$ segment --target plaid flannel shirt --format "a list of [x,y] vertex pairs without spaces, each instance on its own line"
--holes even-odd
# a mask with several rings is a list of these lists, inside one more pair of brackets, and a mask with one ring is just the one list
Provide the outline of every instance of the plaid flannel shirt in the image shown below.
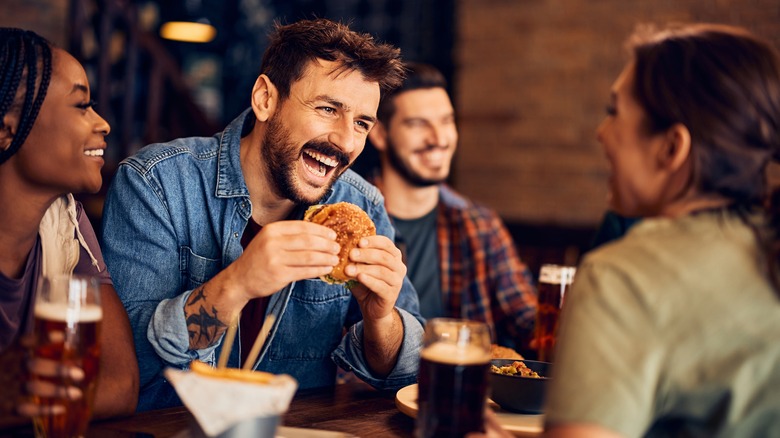
[[537,302],[537,294],[530,271],[520,259],[511,236],[498,215],[492,210],[469,201],[446,185],[441,185],[437,222],[438,244],[441,273],[441,285],[445,310],[450,316],[486,322],[490,326],[494,342],[514,348],[524,347],[532,335]]
[[[537,293],[532,274],[526,265],[520,260],[511,236],[500,218],[495,211],[472,202],[444,183],[439,188],[438,214],[436,223],[442,297],[445,315],[454,318],[461,318],[488,323],[494,343],[516,349],[528,348],[528,341],[532,338],[537,305]],[[379,171],[368,175],[368,181],[382,189],[382,179]],[[406,243],[397,232],[395,243],[404,251]]]

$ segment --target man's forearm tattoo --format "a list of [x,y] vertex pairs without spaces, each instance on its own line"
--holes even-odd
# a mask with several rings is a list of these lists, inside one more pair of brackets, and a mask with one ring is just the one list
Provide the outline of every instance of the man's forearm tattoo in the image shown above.
[[192,292],[185,307],[186,324],[187,324],[190,342],[190,348],[195,349],[205,348],[216,342],[228,326],[218,318],[218,310],[212,305],[211,310],[207,310],[204,306],[207,292],[203,286]]
[[206,288],[202,287],[200,288],[195,290],[191,295],[188,301],[187,305],[192,305],[202,300],[205,300],[205,289]]

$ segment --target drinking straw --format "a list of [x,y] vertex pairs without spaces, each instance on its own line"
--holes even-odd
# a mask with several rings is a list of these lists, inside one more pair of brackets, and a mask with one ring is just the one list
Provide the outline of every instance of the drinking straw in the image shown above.
[[217,368],[221,369],[226,367],[232,347],[237,329],[239,318],[240,320],[240,311],[233,319],[229,325],[223,341],[223,345],[220,356],[218,360]]
[[250,370],[256,360],[261,348],[265,341],[275,320],[275,316],[272,314],[268,314],[262,326],[246,360],[243,367],[244,370]]

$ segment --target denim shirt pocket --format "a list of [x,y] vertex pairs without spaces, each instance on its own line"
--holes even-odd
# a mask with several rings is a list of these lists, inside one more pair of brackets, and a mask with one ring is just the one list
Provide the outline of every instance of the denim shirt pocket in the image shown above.
[[341,341],[344,331],[344,325],[351,298],[351,292],[342,286],[329,285],[319,280],[304,280],[296,283],[277,332],[269,349],[269,357],[273,360],[302,361],[318,360],[329,357]]
[[183,246],[180,249],[180,269],[183,281],[186,286],[187,290],[194,289],[209,280],[222,270],[222,265],[221,260],[201,256],[193,252],[191,248]]

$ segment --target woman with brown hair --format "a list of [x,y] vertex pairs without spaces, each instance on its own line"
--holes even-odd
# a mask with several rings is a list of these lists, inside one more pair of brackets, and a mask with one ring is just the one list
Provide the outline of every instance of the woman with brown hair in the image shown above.
[[623,237],[588,254],[580,265],[562,312],[557,350],[546,405],[546,437],[697,436],[780,437],[780,287],[778,280],[780,240],[780,209],[769,200],[766,165],[780,157],[780,60],[774,47],[742,29],[715,25],[693,25],[634,37],[632,58],[613,86],[606,117],[596,133],[610,163],[610,207],[620,215],[645,218]]
[[102,183],[103,152],[106,146],[104,138],[110,130],[109,124],[94,111],[85,70],[77,60],[35,33],[18,29],[0,28],[0,206],[0,333],[0,383],[4,396],[0,408],[0,426],[15,413],[34,415],[40,408],[21,402],[24,393],[57,398],[76,398],[84,396],[77,388],[40,382],[23,384],[22,374],[27,371],[42,375],[76,378],[84,374],[81,369],[49,363],[41,358],[26,363],[23,344],[32,327],[32,310],[40,277],[71,272],[100,278],[103,316],[100,338],[102,350],[94,413],[97,418],[134,412],[138,391],[138,372],[128,318],[115,292],[101,254],[95,234],[80,204],[73,199],[72,192],[98,192]]

